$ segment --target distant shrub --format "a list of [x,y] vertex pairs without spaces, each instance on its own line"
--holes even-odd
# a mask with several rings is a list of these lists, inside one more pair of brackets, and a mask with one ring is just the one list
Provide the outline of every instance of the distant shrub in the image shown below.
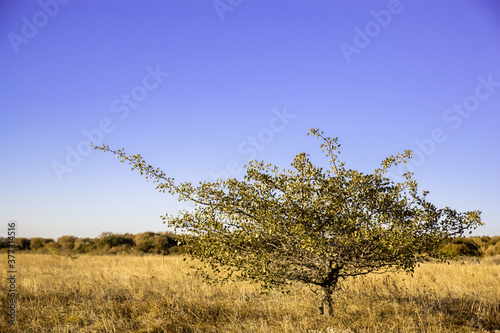
[[143,232],[145,233],[140,233],[134,236],[135,249],[141,252],[147,253],[151,253],[154,246],[153,241],[156,235],[154,232]]
[[59,238],[57,242],[63,250],[68,251],[72,251],[75,246],[75,242],[77,238],[78,237],[72,236],[67,236],[67,235]]
[[79,238],[75,240],[75,241],[73,250],[78,253],[87,253],[96,250],[96,247],[93,240],[90,238]]
[[124,244],[110,248],[107,247],[103,248],[103,252],[107,254],[124,254],[133,252],[131,251],[133,247],[129,244]]
[[153,242],[154,252],[157,253],[168,254],[170,251],[170,249],[177,245],[177,241],[174,234],[169,232],[165,232],[160,234],[159,234],[154,238]]
[[[14,239],[18,250],[35,251],[39,253],[46,253],[71,255],[73,253],[103,253],[107,254],[124,253],[144,253],[161,254],[178,253],[182,252],[181,247],[178,246],[177,237],[174,233],[168,232],[145,232],[134,235],[132,234],[115,234],[111,232],[103,232],[100,236],[94,239],[90,238],[80,238],[68,235],[62,236],[55,241],[50,238],[34,237],[29,239],[20,237]],[[7,237],[0,237],[0,249],[6,250],[11,242]]]
[[500,236],[496,236],[492,237],[488,236],[483,236],[479,237],[474,237],[468,238],[471,240],[475,242],[479,247],[479,249],[481,253],[481,255],[486,256],[491,256],[496,254],[500,254],[500,244]]
[[489,245],[485,252],[483,253],[487,256],[491,256],[500,255],[500,242],[497,242],[497,243]]
[[0,237],[0,249],[7,248],[9,247],[10,242],[8,238],[6,237]]
[[134,242],[132,238],[128,235],[116,234],[110,232],[106,232],[101,234],[101,236],[94,240],[94,242],[99,250],[109,253],[117,252],[111,249],[115,248],[119,248],[124,251],[128,250],[134,246]]
[[61,247],[60,246],[58,243],[53,241],[46,244],[44,244],[46,245],[42,248],[47,251],[44,251],[53,254],[60,254]]
[[480,256],[481,254],[480,247],[473,239],[469,238],[455,238],[445,245],[441,250],[445,255],[452,256]]
[[489,242],[488,245],[498,245],[500,242],[500,236],[494,236],[493,238],[492,236]]
[[20,237],[15,239],[15,243],[18,250],[29,250],[30,248],[30,240],[27,238]]
[[54,242],[54,239],[37,237],[35,237],[30,239],[30,249],[34,251],[40,250],[41,249],[47,244],[51,242]]
[[174,233],[165,232],[163,233],[145,232],[134,236],[135,250],[139,252],[158,254],[168,254],[170,248],[177,245],[177,242],[174,237]]

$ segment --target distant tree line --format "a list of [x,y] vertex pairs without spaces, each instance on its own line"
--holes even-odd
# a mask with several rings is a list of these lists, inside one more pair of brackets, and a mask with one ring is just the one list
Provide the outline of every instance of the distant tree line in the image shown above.
[[[18,250],[40,253],[65,254],[120,254],[118,253],[139,254],[146,253],[167,255],[165,254],[180,252],[182,246],[174,233],[168,232],[147,232],[135,234],[118,234],[110,232],[105,232],[96,238],[80,238],[73,236],[66,235],[61,237],[56,240],[49,238],[43,238],[39,237],[27,238],[19,237],[14,240]],[[0,237],[0,249],[7,249],[9,242],[7,238]]]
[[451,240],[446,243],[442,246],[441,250],[444,254],[452,256],[471,256],[480,257],[489,256],[500,255],[500,236],[482,236],[480,237],[459,237]]
[[[117,234],[110,232],[105,232],[96,238],[80,238],[73,236],[63,236],[55,241],[54,239],[37,237],[29,238],[16,238],[15,242],[18,250],[40,253],[105,254],[116,254],[120,253],[137,254],[145,253],[156,254],[163,254],[178,253],[182,252],[182,246],[174,233],[168,232],[147,232],[135,234]],[[500,255],[500,236],[483,236],[481,237],[461,237],[453,239],[442,245],[441,250],[444,254],[451,256],[474,256],[478,257]],[[0,249],[8,249],[8,239],[0,236]]]

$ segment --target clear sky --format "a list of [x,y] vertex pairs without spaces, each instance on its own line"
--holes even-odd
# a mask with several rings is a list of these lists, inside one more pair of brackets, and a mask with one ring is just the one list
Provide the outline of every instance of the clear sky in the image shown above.
[[[429,199],[441,207],[450,206],[460,211],[481,210],[484,225],[475,235],[500,235],[500,3],[494,0],[458,1],[411,0],[392,1],[266,1],[262,0],[156,1],[7,0],[0,3],[0,154],[0,235],[7,235],[7,221],[18,221],[18,237],[98,236],[101,232],[130,233],[167,230],[159,216],[185,208],[176,198],[155,192],[154,185],[108,154],[88,149],[89,140],[143,155],[146,160],[180,181],[212,180],[225,175],[242,177],[242,168],[252,157],[286,168],[297,153],[306,151],[316,165],[324,163],[318,142],[306,135],[308,128],[317,127],[342,142],[342,159],[352,168],[371,173],[385,157],[407,149],[416,150],[411,166],[421,190],[430,190]],[[394,170],[392,176],[396,179],[403,170]]]

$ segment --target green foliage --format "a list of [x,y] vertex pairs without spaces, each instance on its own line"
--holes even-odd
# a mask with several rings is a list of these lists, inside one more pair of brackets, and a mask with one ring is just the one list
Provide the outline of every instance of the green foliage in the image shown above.
[[489,256],[500,255],[500,236],[488,237],[490,236],[484,236],[480,237],[472,237],[471,240],[472,240],[476,243],[479,248],[480,255]]
[[29,250],[30,246],[30,240],[27,238],[19,237],[15,239],[15,244],[17,249],[20,250]]
[[73,250],[78,253],[87,253],[96,250],[96,247],[93,240],[90,238],[77,238],[75,241]]
[[453,257],[458,256],[481,256],[480,246],[472,239],[468,238],[455,238],[445,245],[441,250],[445,255]]
[[165,216],[164,221],[183,233],[188,253],[204,262],[205,266],[197,270],[197,275],[211,281],[247,280],[260,283],[264,289],[275,288],[286,290],[292,282],[304,283],[320,294],[320,311],[331,312],[332,294],[341,280],[348,277],[396,269],[412,272],[416,264],[416,253],[437,254],[441,243],[451,237],[461,236],[466,231],[481,225],[479,211],[460,213],[448,207],[438,208],[426,200],[427,190],[419,194],[417,183],[409,172],[403,175],[405,181],[396,184],[384,175],[390,167],[407,162],[412,155],[411,151],[389,157],[370,175],[345,167],[345,163],[339,160],[340,148],[337,138],[324,137],[322,132],[312,128],[309,133],[322,141],[321,148],[329,160],[330,168],[325,170],[312,164],[305,153],[297,154],[289,170],[280,170],[272,164],[252,160],[246,169],[244,180],[230,179],[201,183],[197,188],[188,182],[177,184],[161,170],[150,165],[138,154],[127,156],[123,149],[115,151],[104,145],[95,149],[111,152],[157,184],[156,190],[178,195],[180,201],[192,201],[195,205],[194,211],[183,211],[177,216]]
[[500,255],[500,242],[495,243],[497,244],[491,245],[485,250],[484,254],[487,256],[491,256]]
[[[73,236],[62,236],[55,243],[53,239],[34,237],[30,239],[24,238],[17,238],[16,243],[18,247],[17,250],[29,251],[29,250],[41,253],[63,254],[67,255],[79,253],[79,254],[90,253],[94,254],[141,253],[161,254],[178,253],[183,252],[176,247],[179,243],[176,235],[170,232],[162,232],[158,233],[150,232],[141,233],[136,235],[126,234],[116,234],[109,232],[104,232],[97,239],[85,238],[80,238]],[[7,249],[10,242],[8,238],[0,238],[0,249]]]
[[443,243],[440,252],[449,257],[464,256],[477,256],[488,257],[498,255],[500,255],[500,236],[475,236],[467,238],[461,237],[450,239]]
[[0,249],[5,249],[9,248],[10,242],[8,238],[9,237],[0,237]]
[[150,232],[146,232],[144,233],[140,233],[134,236],[133,239],[136,249],[139,251],[147,253],[151,251],[154,247],[153,241],[155,234],[156,233]]
[[[110,232],[103,232],[95,241],[96,246],[100,250],[111,252],[125,252],[131,248],[134,244],[132,236],[127,234],[124,235],[120,234],[114,234]],[[110,250],[115,247],[114,251]]]
[[60,254],[61,248],[61,246],[56,242],[50,242],[46,244],[43,249],[47,251],[48,253],[56,255]]
[[146,253],[162,254],[166,254],[170,253],[171,248],[177,245],[177,240],[176,242],[174,234],[166,232],[162,233],[144,232],[146,233],[141,233],[134,236],[135,248],[137,250]]
[[495,236],[493,237],[487,237],[489,238],[485,243],[484,236],[482,239],[483,243],[479,244],[483,253],[487,256],[489,256],[500,255],[500,236]]
[[59,238],[57,242],[63,250],[68,251],[72,251],[75,246],[75,242],[77,238],[74,236],[70,236],[66,235]]
[[165,232],[164,233],[156,234],[155,235],[152,240],[153,246],[152,252],[158,254],[166,254],[170,253],[172,249],[178,245],[178,240],[177,242],[176,237],[173,233]]
[[41,249],[47,244],[55,241],[52,239],[37,237],[35,237],[30,239],[30,249],[35,251]]

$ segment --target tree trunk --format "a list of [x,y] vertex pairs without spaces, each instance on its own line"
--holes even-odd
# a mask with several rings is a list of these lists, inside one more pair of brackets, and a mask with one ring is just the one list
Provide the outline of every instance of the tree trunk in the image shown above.
[[319,311],[321,315],[325,314],[329,316],[333,314],[333,299],[332,295],[337,286],[338,281],[339,277],[339,274],[341,267],[334,267],[334,261],[329,261],[328,266],[329,270],[326,278],[321,286],[323,291],[320,297],[319,302]]
[[333,290],[329,287],[323,287],[323,293],[319,298],[319,312],[321,315],[325,315],[330,316],[333,314],[333,303],[334,305],[332,294],[333,294]]

